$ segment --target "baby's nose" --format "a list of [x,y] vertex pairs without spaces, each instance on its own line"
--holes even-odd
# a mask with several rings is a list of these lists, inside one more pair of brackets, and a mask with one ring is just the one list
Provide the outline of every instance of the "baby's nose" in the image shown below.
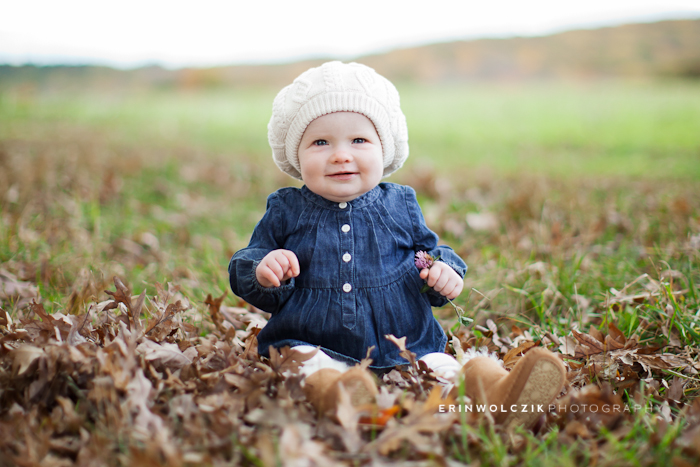
[[332,159],[333,162],[337,163],[341,163],[348,162],[352,160],[352,154],[348,151],[343,149],[339,149],[334,152]]

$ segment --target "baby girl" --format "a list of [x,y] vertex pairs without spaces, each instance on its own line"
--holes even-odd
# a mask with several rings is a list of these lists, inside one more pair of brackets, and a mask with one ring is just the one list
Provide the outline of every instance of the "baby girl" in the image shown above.
[[[332,408],[338,384],[360,386],[370,397],[376,390],[371,376],[359,367],[349,368],[368,356],[372,359],[371,370],[382,372],[407,363],[387,336],[406,337],[406,347],[438,375],[450,380],[463,366],[445,352],[447,337],[432,313],[432,306],[442,306],[462,292],[466,264],[449,246],[438,245],[438,236],[427,227],[413,188],[380,181],[401,167],[408,156],[407,126],[395,87],[372,69],[356,63],[329,62],[307,71],[277,94],[267,133],[276,165],[285,173],[304,182],[303,188],[283,188],[267,197],[267,211],[254,230],[248,247],[236,252],[228,265],[232,290],[249,303],[273,315],[258,335],[259,353],[269,357],[269,345],[278,348],[289,346],[302,353],[316,352],[302,367],[312,402],[318,408]],[[516,386],[526,384],[544,363],[547,374],[556,380],[544,398],[553,399],[563,383],[563,366],[557,358],[545,351],[531,362]],[[481,355],[478,379],[484,371],[499,378],[488,382],[490,392],[501,379],[509,399],[519,400],[522,388],[512,396],[513,381],[497,361]],[[431,267],[418,270],[413,259],[419,250],[439,259]],[[466,385],[483,392],[484,381]],[[425,282],[431,290],[420,293]]]

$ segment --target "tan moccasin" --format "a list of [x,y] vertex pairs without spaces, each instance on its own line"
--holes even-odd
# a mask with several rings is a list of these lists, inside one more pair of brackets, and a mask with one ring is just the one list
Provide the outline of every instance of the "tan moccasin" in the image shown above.
[[534,348],[526,353],[517,363],[511,371],[505,370],[498,361],[487,357],[476,357],[468,361],[463,368],[466,395],[474,401],[487,404],[494,417],[495,422],[506,426],[517,425],[531,427],[548,408],[548,406],[561,391],[566,379],[566,372],[563,362],[554,354],[543,348]]

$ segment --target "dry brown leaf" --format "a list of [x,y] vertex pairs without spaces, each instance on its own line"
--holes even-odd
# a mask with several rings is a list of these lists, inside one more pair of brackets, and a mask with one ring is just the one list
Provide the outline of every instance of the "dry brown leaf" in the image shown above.
[[367,452],[376,451],[383,455],[387,455],[401,448],[403,442],[407,442],[419,450],[432,442],[422,433],[439,433],[449,428],[455,420],[455,413],[440,413],[439,408],[444,402],[441,397],[441,388],[435,387],[431,392],[428,398],[424,403],[416,404],[409,415],[388,426],[376,440],[366,445],[363,450]]
[[318,350],[316,351],[305,353],[296,351],[292,348],[286,346],[278,350],[273,347],[270,348],[270,365],[273,370],[279,373],[289,372],[292,374],[297,374],[304,362],[315,356]]
[[4,326],[6,327],[12,324],[12,319],[9,313],[3,309],[1,307],[0,310],[0,326]]
[[573,356],[577,355],[575,349],[577,345],[577,341],[571,336],[567,336],[562,337],[562,342],[559,348],[559,352],[565,355]]
[[293,467],[312,466],[324,466],[333,467],[343,465],[334,460],[326,454],[326,448],[324,444],[318,441],[312,440],[312,431],[310,426],[302,423],[290,423],[283,428],[279,443],[279,454],[281,459],[284,459],[284,465]]
[[487,328],[494,334],[492,335],[496,335],[498,334],[498,330],[497,326],[493,320],[489,318],[486,322]]
[[545,331],[545,337],[547,338],[558,347],[562,344],[560,340],[556,335],[551,333],[552,332],[547,331],[546,333]]
[[393,335],[389,334],[384,336],[385,338],[395,344],[400,350],[400,356],[407,360],[409,364],[411,371],[420,371],[416,358],[416,354],[412,352],[406,348],[406,337],[397,338]]
[[207,305],[212,320],[216,326],[219,331],[225,334],[227,329],[223,326],[224,318],[220,312],[221,305],[228,293],[227,289],[222,295],[215,299],[209,293],[207,296],[204,303]]
[[147,361],[160,363],[162,365],[175,369],[179,369],[187,365],[192,363],[191,359],[185,356],[176,344],[164,343],[157,343],[147,339],[143,339],[136,349],[137,354],[142,355]]
[[389,334],[384,336],[386,337],[385,338],[393,343],[398,347],[400,351],[405,351],[406,349],[406,338],[405,336],[401,338],[397,338],[393,335]]
[[15,331],[8,333],[4,335],[0,338],[0,346],[5,342],[18,341],[27,341],[31,340],[30,335],[25,329],[19,329]]
[[601,343],[604,343],[605,341],[603,334],[594,326],[592,324],[589,328],[589,335],[597,340]]
[[633,349],[637,347],[639,342],[639,337],[635,334],[633,334],[627,341],[624,348],[627,349]]
[[46,355],[43,349],[27,344],[21,344],[18,348],[11,352],[13,359],[13,371],[19,376],[23,375],[32,365],[36,361],[40,358]]
[[244,351],[241,358],[245,360],[258,360],[258,346],[257,335],[262,328],[254,327],[251,331],[250,335],[246,338]]
[[502,359],[506,368],[511,368],[517,361],[520,357],[520,354],[523,354],[536,345],[535,342],[527,341],[522,343],[519,347],[509,350],[506,354]]
[[662,346],[654,344],[643,347],[638,347],[635,349],[637,354],[640,355],[649,355],[656,354],[662,347]]
[[607,349],[616,350],[622,349],[626,346],[622,343],[613,338],[609,335],[608,334],[605,338],[605,344]]
[[[178,299],[175,304],[166,302],[173,294],[177,292],[177,288],[173,287],[166,293],[159,284],[157,284],[158,294],[157,299],[150,301],[159,312],[155,317],[149,320],[145,333],[146,337],[156,342],[161,342],[173,334],[179,329],[181,320],[176,321],[176,315],[189,309],[189,303],[184,304]],[[182,323],[182,327],[186,330],[192,327],[191,325],[185,326],[186,323]]]
[[115,309],[120,302],[126,307],[129,318],[126,323],[129,331],[133,331],[136,335],[136,339],[142,336],[142,332],[140,318],[141,309],[145,300],[145,289],[137,299],[136,304],[133,304],[130,290],[116,275],[113,279],[116,290],[115,292],[105,291],[108,295],[112,296],[114,300],[114,305],[110,307]]
[[35,321],[34,323],[38,325],[43,329],[50,331],[54,331],[54,327],[62,328],[66,331],[69,331],[70,327],[70,323],[67,323],[61,320],[57,320],[47,313],[44,308],[43,305],[33,300],[30,306],[32,310],[42,321],[39,323]]
[[0,269],[0,303],[5,302],[13,302],[18,309],[27,305],[30,301],[30,300],[38,298],[38,290],[37,286],[29,282],[21,281],[13,274],[4,269]]
[[694,464],[680,457],[676,456],[674,456],[671,461],[673,465],[673,467],[696,467],[696,464]]
[[574,329],[572,332],[574,336],[581,344],[576,347],[576,357],[579,358],[596,354],[601,353],[605,351],[604,344],[600,341],[587,334],[581,333]]
[[[672,347],[682,347],[682,345],[678,331],[674,328],[669,331],[669,321],[661,325],[663,335],[668,339],[668,345]],[[666,310],[671,314],[673,313],[672,306],[670,310]],[[667,308],[671,307],[669,305]]]
[[684,393],[684,380],[676,376],[673,377],[671,384],[666,394],[667,398],[674,401],[679,402],[683,399]]
[[692,363],[681,357],[669,353],[665,354],[652,356],[648,355],[637,355],[635,360],[645,366],[655,369],[662,369],[685,368],[689,367]]
[[627,340],[623,333],[620,331],[614,323],[611,322],[608,324],[609,334],[610,337],[624,346],[625,345]]
[[556,401],[557,409],[561,421],[565,426],[576,420],[586,427],[591,434],[598,433],[602,426],[609,430],[617,424],[625,415],[626,406],[618,394],[614,393],[611,385],[605,383],[601,387],[595,384],[588,385],[580,389],[571,391],[561,399]]
[[588,439],[591,438],[591,434],[585,425],[575,419],[567,424],[565,429],[565,433],[571,436],[584,439]]
[[342,438],[344,444],[348,452],[355,453],[359,451],[362,445],[362,440],[359,433],[359,426],[360,414],[357,408],[352,404],[350,395],[343,385],[339,386],[339,401],[335,415],[338,422],[343,429]]

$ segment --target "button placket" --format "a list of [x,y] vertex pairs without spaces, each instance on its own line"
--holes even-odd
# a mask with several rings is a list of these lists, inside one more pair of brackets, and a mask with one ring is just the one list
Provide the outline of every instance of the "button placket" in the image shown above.
[[338,212],[338,221],[341,226],[340,243],[340,251],[342,255],[339,269],[340,273],[339,281],[341,285],[341,291],[342,323],[344,328],[349,329],[353,329],[357,323],[356,308],[356,304],[353,281],[354,279],[354,264],[350,261],[354,253],[354,232],[351,227],[352,221],[352,206],[346,203],[343,209],[343,202],[338,205],[343,211]]

